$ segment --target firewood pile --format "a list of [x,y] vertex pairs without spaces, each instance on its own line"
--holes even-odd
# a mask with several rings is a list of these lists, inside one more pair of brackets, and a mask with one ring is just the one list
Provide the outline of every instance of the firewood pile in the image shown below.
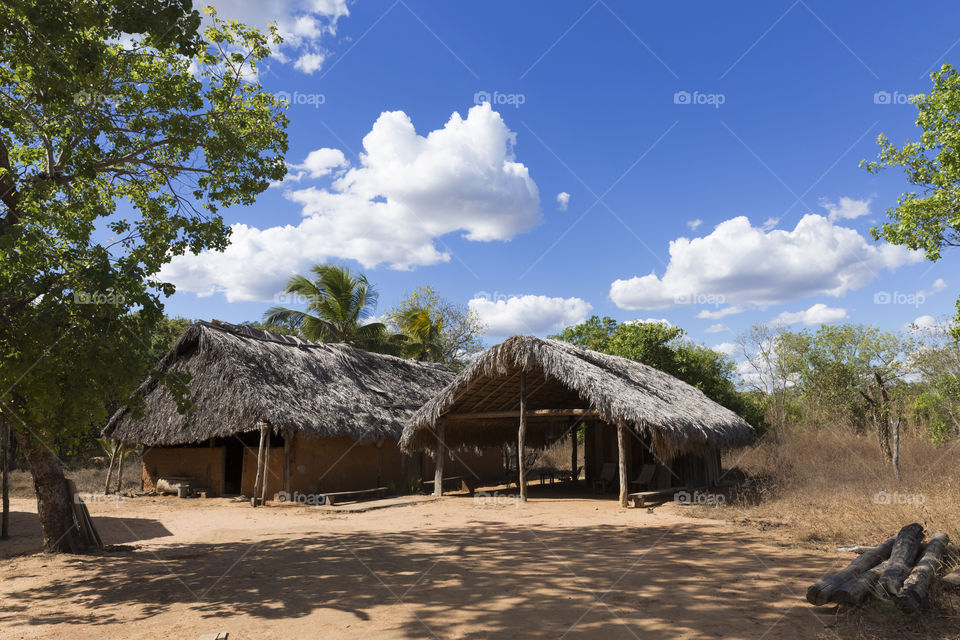
[[805,597],[810,603],[819,606],[831,603],[854,606],[862,605],[871,598],[893,599],[900,611],[907,613],[916,613],[925,604],[949,542],[948,536],[944,533],[933,533],[926,541],[922,525],[914,523],[902,528],[898,534],[889,538],[877,546],[868,548],[840,572],[827,576],[809,588]]

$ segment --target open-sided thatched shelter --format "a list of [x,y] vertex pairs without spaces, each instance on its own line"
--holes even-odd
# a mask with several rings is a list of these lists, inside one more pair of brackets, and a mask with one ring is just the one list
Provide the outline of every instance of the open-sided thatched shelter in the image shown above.
[[[489,349],[411,417],[401,438],[401,447],[408,451],[481,446],[517,442],[521,497],[526,495],[522,453],[526,445],[544,445],[567,431],[577,422],[586,423],[585,468],[587,479],[596,478],[604,463],[618,462],[621,503],[625,505],[631,469],[638,464],[656,464],[660,469],[658,483],[668,486],[709,484],[719,478],[719,450],[753,444],[755,430],[736,414],[706,397],[700,390],[650,366],[554,340],[517,336]],[[575,460],[578,441],[573,438]]]
[[[404,456],[396,445],[407,418],[455,377],[447,367],[368,352],[341,344],[318,344],[215,320],[191,324],[156,367],[162,373],[186,372],[191,376],[187,385],[193,407],[181,414],[167,387],[149,377],[134,394],[142,400],[144,416],[137,420],[131,408],[125,407],[112,416],[103,434],[124,443],[149,445],[143,464],[144,484],[151,487],[161,476],[190,477],[214,494],[274,495],[278,491],[313,493],[366,489],[393,484],[398,490],[429,471],[422,466],[433,463],[429,458]],[[470,468],[496,474],[503,461],[498,451],[471,461]],[[282,447],[283,455],[268,455],[272,447]],[[257,487],[259,474],[266,479]]]

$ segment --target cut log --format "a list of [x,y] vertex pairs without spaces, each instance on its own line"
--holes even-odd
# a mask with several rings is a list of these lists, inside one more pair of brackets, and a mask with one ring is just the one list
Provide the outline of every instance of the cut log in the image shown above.
[[890,556],[887,567],[880,579],[880,583],[884,590],[891,596],[896,596],[900,591],[905,581],[918,558],[924,538],[923,527],[918,523],[913,523],[902,528],[898,535]]
[[906,613],[913,613],[919,610],[926,602],[930,586],[940,564],[940,560],[949,541],[949,537],[944,533],[935,533],[930,538],[918,562],[907,578],[900,593],[897,597],[897,605],[900,610]]
[[887,561],[856,576],[851,577],[837,588],[831,595],[830,601],[835,603],[853,606],[857,606],[863,603],[872,595],[879,596],[883,594],[882,587],[878,586],[878,581],[890,562]]
[[942,582],[948,587],[953,589],[960,588],[960,568],[948,574],[942,578]]
[[809,588],[806,595],[807,600],[813,605],[820,606],[828,603],[833,592],[846,581],[876,566],[890,556],[896,537],[890,537],[881,544],[871,548],[855,559],[845,568],[840,572],[827,576]]

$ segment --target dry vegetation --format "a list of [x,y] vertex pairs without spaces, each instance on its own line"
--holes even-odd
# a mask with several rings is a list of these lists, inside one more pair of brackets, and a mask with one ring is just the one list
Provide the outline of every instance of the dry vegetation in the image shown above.
[[[66,477],[74,481],[80,493],[103,493],[107,470],[103,468],[82,468],[74,470],[65,470]],[[16,497],[34,497],[33,482],[29,472],[21,470],[13,470],[10,475],[10,495]],[[139,461],[131,459],[125,462],[123,480],[122,493],[132,493],[140,490],[140,482]],[[112,483],[115,485],[116,474]]]
[[[958,567],[956,548],[960,533],[960,446],[947,445],[937,448],[926,440],[908,439],[901,444],[901,481],[897,481],[890,465],[881,455],[874,437],[822,431],[795,432],[765,439],[757,448],[732,453],[724,466],[742,479],[725,508],[691,507],[688,512],[695,516],[720,517],[773,533],[784,542],[832,551],[839,545],[878,543],[911,522],[921,522],[929,534],[940,530],[949,534],[954,552],[947,561],[948,571]],[[960,612],[960,594],[938,588],[932,593],[930,610],[924,616],[905,618],[891,602],[876,601],[858,610],[838,609],[836,622],[823,638],[929,638],[956,640]]]

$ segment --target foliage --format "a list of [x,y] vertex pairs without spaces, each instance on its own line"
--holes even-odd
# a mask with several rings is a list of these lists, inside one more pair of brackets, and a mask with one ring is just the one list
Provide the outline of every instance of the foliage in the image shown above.
[[[931,74],[933,88],[929,93],[913,96],[910,101],[918,110],[916,124],[922,131],[919,141],[906,143],[901,147],[896,146],[882,134],[876,139],[881,148],[877,161],[860,163],[868,172],[877,173],[883,168],[900,167],[904,172],[909,182],[920,190],[900,194],[896,205],[887,210],[890,221],[871,231],[876,239],[882,238],[891,243],[925,251],[928,261],[939,261],[943,247],[960,247],[960,125],[960,74],[950,64],[944,64],[941,69]],[[960,323],[953,328],[954,339],[960,340]],[[957,319],[960,320],[960,299],[957,303]]]
[[569,342],[590,349],[642,362],[672,375],[698,388],[716,402],[738,413],[752,424],[762,430],[765,425],[761,401],[737,391],[735,384],[737,378],[734,363],[722,354],[682,338],[686,334],[681,328],[659,323],[630,322],[619,324],[612,318],[593,316],[583,323],[566,328],[552,338]]
[[[438,345],[439,351],[434,361],[442,362],[459,369],[470,359],[484,349],[482,335],[485,328],[476,313],[470,310],[464,305],[455,303],[440,295],[432,286],[422,286],[405,295],[402,301],[387,314],[392,318],[401,318],[408,314],[422,310],[427,312],[432,321],[440,326]],[[402,327],[398,327],[399,331],[404,332]]]
[[369,321],[373,318],[379,295],[364,275],[353,273],[346,267],[325,264],[313,266],[311,273],[316,277],[312,280],[300,275],[292,275],[284,292],[307,305],[307,312],[279,306],[273,307],[266,312],[263,320],[268,324],[285,326],[296,329],[306,339],[320,342],[343,343],[370,351],[385,353],[397,353],[402,345],[402,338],[388,333],[385,323]]
[[421,307],[412,307],[391,318],[406,339],[401,349],[403,356],[417,360],[437,362],[442,361],[445,355],[445,346],[443,340],[443,319],[432,317],[429,310]]
[[[161,299],[175,288],[156,277],[164,263],[188,251],[223,250],[230,235],[218,211],[221,207],[252,203],[268,184],[285,176],[286,126],[283,103],[262,89],[252,73],[269,52],[267,35],[234,22],[217,20],[200,35],[200,17],[188,0],[16,0],[0,4],[0,366],[1,401],[37,480],[41,522],[49,550],[67,548],[50,523],[62,524],[63,494],[62,471],[47,453],[103,424],[109,412],[140,378],[163,316]],[[174,381],[164,380],[182,403],[184,389]]]

